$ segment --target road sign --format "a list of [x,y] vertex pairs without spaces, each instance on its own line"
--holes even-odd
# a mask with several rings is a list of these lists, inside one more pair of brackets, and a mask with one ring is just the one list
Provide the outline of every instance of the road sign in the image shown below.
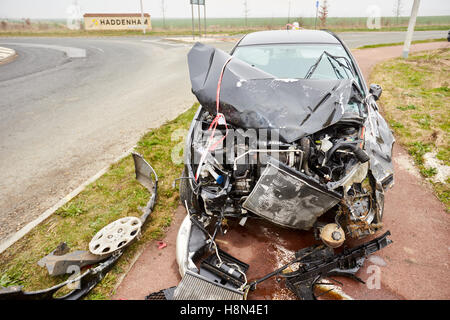
[[86,30],[139,30],[137,29],[151,30],[151,26],[150,15],[147,13],[143,13],[143,18],[141,13],[112,14],[98,13],[88,13],[84,15],[84,22]]
[[205,0],[190,0],[190,4],[193,5],[205,5]]

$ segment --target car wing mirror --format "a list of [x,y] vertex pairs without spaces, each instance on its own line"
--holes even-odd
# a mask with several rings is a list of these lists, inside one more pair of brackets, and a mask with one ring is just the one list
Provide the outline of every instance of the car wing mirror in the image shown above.
[[370,87],[369,92],[373,95],[375,100],[379,100],[380,97],[382,93],[382,89],[380,85],[376,84],[371,84]]

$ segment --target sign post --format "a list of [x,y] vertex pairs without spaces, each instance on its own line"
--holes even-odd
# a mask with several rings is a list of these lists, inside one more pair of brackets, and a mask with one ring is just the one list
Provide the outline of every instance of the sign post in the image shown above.
[[197,5],[198,17],[198,26],[199,34],[200,38],[202,36],[201,25],[201,15],[200,6],[204,6],[204,32],[206,37],[206,9],[205,0],[190,0],[191,7],[192,23],[192,27],[193,39],[195,39],[195,32],[194,13],[194,5]]
[[199,37],[203,36],[201,34],[201,23],[200,8],[200,0],[197,1],[198,15],[198,21]]
[[416,17],[417,17],[420,0],[414,0],[414,2],[412,8],[411,16],[409,20],[409,23],[403,49],[402,56],[404,59],[408,58],[411,42],[413,34],[416,21]]
[[204,13],[204,32],[205,38],[207,34],[206,23],[206,7],[205,0],[203,1]]
[[194,16],[193,1],[191,0],[191,7],[192,23],[192,32],[193,40],[195,40],[194,22]]
[[316,5],[315,3],[316,8],[315,23],[315,28],[316,30],[317,21],[318,11],[319,5],[319,1],[316,1]]
[[143,31],[143,34],[146,34],[146,27],[144,21],[144,16],[143,5],[142,0],[140,0],[141,16],[141,23]]

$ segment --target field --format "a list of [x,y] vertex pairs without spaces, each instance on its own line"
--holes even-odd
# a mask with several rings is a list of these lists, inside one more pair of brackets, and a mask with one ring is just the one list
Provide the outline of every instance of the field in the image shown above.
[[[0,36],[41,35],[59,36],[66,35],[78,36],[93,35],[138,35],[143,34],[139,31],[111,31],[103,32],[95,31],[73,30],[67,29],[65,20],[14,20],[0,19]],[[207,32],[211,34],[222,34],[220,33],[233,34],[244,33],[257,30],[265,30],[285,28],[287,23],[298,21],[302,27],[309,28],[314,28],[316,24],[315,18],[287,17],[270,17],[268,18],[209,18],[206,20],[207,28]],[[368,18],[362,17],[328,17],[326,25],[321,25],[318,19],[316,28],[326,28],[336,32],[353,31],[403,31],[407,29],[408,21],[409,17],[401,17],[398,19],[394,17],[381,17],[381,29],[368,29],[366,23]],[[192,20],[189,18],[169,18],[164,20],[161,18],[152,18],[153,31],[149,34],[162,35],[177,35],[190,34],[192,31]],[[416,26],[415,30],[445,30],[450,29],[450,16],[425,16],[417,18]],[[195,32],[198,33],[198,19],[195,19]],[[204,33],[204,20],[201,18],[201,29]]]
[[[286,24],[298,21],[301,26],[308,28],[314,28],[315,24],[315,18],[288,17],[274,17],[270,18],[248,18],[246,23],[245,18],[211,18],[207,19],[207,28],[213,31],[217,30],[238,29],[266,28],[268,29],[285,27]],[[327,26],[321,26],[319,20],[317,20],[317,27],[325,27],[333,29],[367,29],[366,23],[368,18],[362,17],[351,17],[347,18],[337,17],[331,17],[327,19]],[[436,16],[432,17],[418,17],[416,23],[417,26],[427,27],[445,25],[450,25],[450,16]],[[396,17],[382,17],[381,22],[382,28],[404,28],[408,26],[409,17],[400,17],[398,21]],[[165,29],[190,29],[192,26],[192,19],[166,19],[165,24]],[[155,29],[159,29],[164,28],[163,19],[158,18],[154,18],[151,23]],[[196,26],[199,20],[195,20]],[[203,26],[203,19],[201,23]]]

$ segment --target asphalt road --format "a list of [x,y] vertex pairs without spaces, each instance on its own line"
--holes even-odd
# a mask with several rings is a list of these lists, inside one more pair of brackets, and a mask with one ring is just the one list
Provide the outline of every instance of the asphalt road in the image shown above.
[[[149,129],[160,125],[189,107],[195,100],[190,91],[186,58],[190,45],[165,41],[158,38],[149,38],[0,38],[0,46],[14,48],[18,54],[18,59],[0,67],[0,243],[28,223],[135,144],[139,137]],[[372,33],[346,33],[341,36],[351,48],[367,44],[399,42],[404,38],[404,32]],[[441,38],[446,37],[447,31],[416,32],[414,39]],[[222,42],[213,44],[225,50],[231,49],[233,42]]]

